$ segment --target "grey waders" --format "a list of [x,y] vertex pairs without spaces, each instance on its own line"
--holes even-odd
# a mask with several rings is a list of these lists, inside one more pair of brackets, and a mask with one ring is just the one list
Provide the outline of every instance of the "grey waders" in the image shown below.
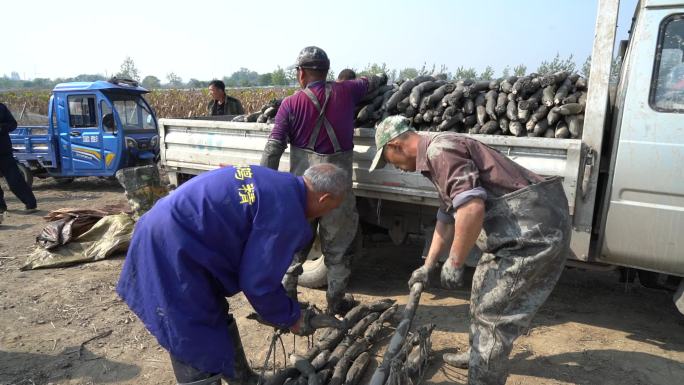
[[[342,151],[333,127],[325,116],[326,110],[332,89],[331,84],[326,84],[324,102],[322,106],[311,90],[307,88],[303,90],[319,112],[319,114],[307,146],[303,149],[292,146],[290,154],[290,171],[295,175],[303,175],[305,170],[311,166],[323,163],[331,163],[341,168],[347,172],[349,190],[342,204],[336,209],[312,223],[315,231],[317,227],[325,264],[327,268],[327,291],[326,296],[328,309],[328,313],[342,313],[353,305],[353,298],[344,295],[350,275],[351,253],[351,246],[357,234],[358,222],[358,214],[356,210],[356,200],[351,190],[352,182],[352,163],[353,151]],[[296,289],[298,277],[302,273],[301,266],[306,259],[311,247],[310,245],[295,256],[291,267],[284,277],[283,283],[290,296],[296,300]],[[315,152],[314,147],[323,126],[333,145],[334,154],[320,154]]]

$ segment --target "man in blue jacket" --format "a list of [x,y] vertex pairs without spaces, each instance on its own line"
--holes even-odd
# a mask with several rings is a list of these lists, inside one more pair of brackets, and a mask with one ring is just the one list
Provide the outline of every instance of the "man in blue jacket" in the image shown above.
[[257,166],[225,167],[197,176],[160,201],[140,219],[136,227],[117,288],[118,293],[169,353],[178,383],[219,384],[222,376],[232,384],[253,384],[259,378],[249,367],[234,319],[228,312],[228,304],[225,298],[242,292],[262,319],[298,334],[312,333],[308,318],[298,302],[288,297],[281,281],[296,252],[307,244],[313,236],[308,219],[319,217],[340,205],[348,188],[346,172],[330,164],[320,164],[311,167],[300,177]]

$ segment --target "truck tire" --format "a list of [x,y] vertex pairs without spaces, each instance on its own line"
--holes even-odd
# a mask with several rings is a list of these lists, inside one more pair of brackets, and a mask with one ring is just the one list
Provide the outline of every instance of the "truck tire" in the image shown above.
[[31,170],[27,167],[20,163],[16,163],[24,179],[29,187],[30,188],[32,187],[33,183],[33,175]]
[[303,265],[303,273],[299,276],[298,284],[304,287],[311,288],[320,288],[327,285],[327,267],[324,262],[324,258],[322,254],[317,259],[311,260],[307,260]]
[[327,285],[327,267],[324,262],[324,258],[320,247],[320,243],[317,236],[303,266],[303,272],[298,279],[298,285],[309,288],[320,288]]
[[[317,235],[315,240],[305,262],[302,267],[304,272],[299,276],[298,285],[309,288],[320,288],[327,285],[327,268]],[[356,236],[351,246],[351,250],[352,255],[358,257],[362,255],[363,251],[363,238],[361,230],[361,225],[359,225]]]

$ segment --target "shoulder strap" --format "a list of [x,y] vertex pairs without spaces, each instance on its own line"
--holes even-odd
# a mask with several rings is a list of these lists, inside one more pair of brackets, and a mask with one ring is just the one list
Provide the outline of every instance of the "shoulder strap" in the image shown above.
[[325,115],[330,96],[332,89],[332,84],[326,82],[325,91],[325,97],[323,105],[321,106],[317,98],[309,88],[305,88],[303,91],[315,106],[319,113],[319,115],[315,123],[310,139],[306,148],[313,151],[320,132],[321,126],[325,126],[327,134],[333,145],[334,152],[339,152],[341,148],[331,123],[328,120]]

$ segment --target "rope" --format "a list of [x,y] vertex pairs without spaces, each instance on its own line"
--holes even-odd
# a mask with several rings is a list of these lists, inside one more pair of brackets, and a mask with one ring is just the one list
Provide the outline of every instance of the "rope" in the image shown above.
[[268,362],[273,353],[273,360],[274,362],[273,367],[274,373],[276,369],[275,349],[277,345],[277,341],[280,340],[285,355],[285,349],[282,340],[281,336],[283,332],[279,329],[274,329],[274,332],[271,338],[271,343],[270,341],[269,349],[260,372],[260,377],[258,381],[257,385],[262,385],[265,378],[265,373]]
[[390,365],[390,369],[387,380],[386,385],[405,385],[410,383],[409,377],[405,369],[405,363],[400,360],[396,358],[393,358]]
[[418,372],[418,377],[415,385],[420,385],[424,378],[426,371],[429,359],[431,348],[431,333],[419,334],[419,348],[423,357],[423,361],[419,363]]

